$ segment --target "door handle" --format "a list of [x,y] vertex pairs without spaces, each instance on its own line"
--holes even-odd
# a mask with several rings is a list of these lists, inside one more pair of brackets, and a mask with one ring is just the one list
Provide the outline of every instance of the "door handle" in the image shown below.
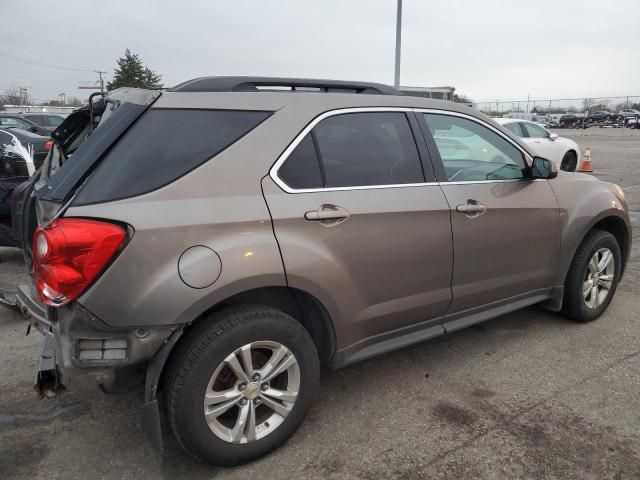
[[315,210],[305,212],[304,218],[309,221],[318,221],[327,225],[334,225],[344,222],[349,216],[349,212],[343,208],[335,205],[327,204],[323,204]]
[[469,199],[466,204],[458,205],[456,207],[456,211],[465,214],[469,218],[475,218],[485,213],[487,209],[485,205],[479,202]]

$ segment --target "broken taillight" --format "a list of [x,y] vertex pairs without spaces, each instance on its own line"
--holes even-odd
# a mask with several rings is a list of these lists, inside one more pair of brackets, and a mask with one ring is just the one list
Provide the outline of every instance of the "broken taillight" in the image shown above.
[[48,226],[41,226],[36,230],[33,241],[35,284],[40,298],[43,303],[53,306],[60,306],[76,299],[103,270],[125,240],[126,232],[122,227],[107,222],[77,218],[62,218],[54,221]]

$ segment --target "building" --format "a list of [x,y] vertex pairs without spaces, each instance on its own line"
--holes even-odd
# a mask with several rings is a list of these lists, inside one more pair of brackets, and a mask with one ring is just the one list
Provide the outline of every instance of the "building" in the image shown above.
[[428,98],[453,101],[454,99],[455,88],[450,86],[438,87],[418,87],[402,86],[398,89],[405,94],[411,96]]

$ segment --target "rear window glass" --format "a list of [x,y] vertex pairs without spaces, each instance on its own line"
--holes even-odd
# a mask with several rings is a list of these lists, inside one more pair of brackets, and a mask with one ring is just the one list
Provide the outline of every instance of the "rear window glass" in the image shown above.
[[164,186],[191,171],[219,153],[245,135],[268,117],[272,112],[252,111],[178,109],[150,109],[134,124],[108,154],[82,189],[76,199],[75,204],[103,202],[140,195]]

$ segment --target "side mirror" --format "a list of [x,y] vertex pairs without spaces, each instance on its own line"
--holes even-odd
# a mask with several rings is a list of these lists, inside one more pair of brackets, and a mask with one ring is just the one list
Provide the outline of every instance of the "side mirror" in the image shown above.
[[540,157],[534,157],[532,163],[531,174],[532,178],[552,179],[558,176],[558,166],[553,162],[547,159]]
[[559,138],[559,135],[555,133],[550,133],[549,139],[552,141],[557,140],[555,139]]
[[31,126],[29,129],[29,131],[33,133],[37,133],[38,131],[38,127],[34,126]]

